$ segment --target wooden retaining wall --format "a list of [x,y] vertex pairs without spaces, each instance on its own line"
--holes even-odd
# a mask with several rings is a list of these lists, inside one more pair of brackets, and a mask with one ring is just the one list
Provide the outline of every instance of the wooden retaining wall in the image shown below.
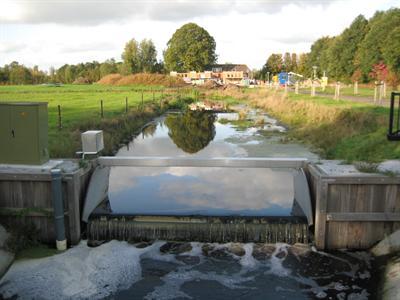
[[[22,225],[33,226],[37,228],[40,241],[47,243],[55,243],[55,231],[53,209],[51,187],[51,176],[49,171],[43,172],[39,170],[35,171],[23,172],[16,170],[15,172],[0,170],[0,223],[12,226],[18,226]],[[65,226],[68,243],[72,244],[76,244],[80,241],[81,233],[81,211],[87,186],[90,179],[91,171],[91,167],[70,172],[63,173],[62,183],[65,214]]]
[[365,249],[371,247],[386,236],[400,228],[400,178],[373,174],[333,176],[328,175],[316,165],[309,165],[309,180],[315,214],[315,241],[317,249]]

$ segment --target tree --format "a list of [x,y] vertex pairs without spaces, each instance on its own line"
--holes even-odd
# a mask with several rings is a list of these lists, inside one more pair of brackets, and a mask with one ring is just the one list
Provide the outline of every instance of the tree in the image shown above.
[[149,73],[150,72],[154,72],[155,66],[157,63],[157,52],[154,44],[151,39],[147,40],[148,39],[143,39],[140,43],[139,47],[140,49],[139,53],[140,71],[143,72]]
[[188,153],[195,153],[206,147],[213,139],[215,135],[215,128],[214,124],[215,120],[215,115],[207,112],[195,111],[188,111],[183,114],[171,114],[167,116],[165,123],[169,130],[169,135],[177,147]]
[[175,32],[167,44],[167,48],[164,53],[165,68],[170,71],[176,71],[180,72],[191,71],[202,71],[208,68],[216,62],[217,56],[215,52],[216,46],[214,38],[203,28],[194,23],[189,23],[184,25]]
[[295,73],[298,73],[298,62],[297,55],[296,53],[292,53],[291,56],[291,65],[292,69],[291,71]]
[[287,72],[293,71],[292,70],[292,65],[291,54],[288,52],[286,52],[283,57],[283,70]]
[[302,53],[299,55],[299,59],[297,69],[297,73],[302,74],[300,75],[306,76],[306,77],[310,75],[309,70],[307,70],[308,66],[308,54],[306,53]]
[[328,68],[330,75],[338,80],[345,80],[350,78],[357,68],[355,61],[355,54],[364,38],[368,29],[368,22],[364,16],[360,15],[355,18],[350,27],[346,29],[337,37],[329,50],[329,68]]
[[313,66],[317,66],[317,76],[322,75],[323,71],[328,69],[330,60],[329,59],[328,51],[334,41],[334,37],[330,37],[326,36],[321,38],[314,42],[311,47],[311,51],[308,56],[307,65],[307,74],[311,74]]
[[132,39],[126,43],[122,56],[124,67],[124,72],[127,74],[138,73],[140,70],[140,56],[139,51],[140,53],[138,42],[134,39]]
[[100,64],[100,70],[99,68],[100,73],[100,77],[104,77],[106,75],[116,73],[118,72],[118,68],[116,63],[114,59],[112,58],[113,59],[109,59],[104,62]]
[[275,74],[276,74],[282,71],[283,63],[282,54],[271,54],[268,58],[266,64],[265,63],[265,68],[267,72],[270,72],[270,75]]
[[400,75],[400,26],[391,31],[387,38],[388,42],[383,49],[382,55],[383,55],[384,60],[393,74],[392,76],[396,75],[398,78]]
[[372,66],[384,60],[384,53],[386,48],[390,47],[391,43],[396,42],[391,39],[391,32],[400,27],[400,9],[396,8],[387,10],[386,12],[378,12],[369,20],[369,30],[366,34],[364,39],[360,45],[357,57],[360,64],[360,68],[364,76],[366,76],[370,73]]

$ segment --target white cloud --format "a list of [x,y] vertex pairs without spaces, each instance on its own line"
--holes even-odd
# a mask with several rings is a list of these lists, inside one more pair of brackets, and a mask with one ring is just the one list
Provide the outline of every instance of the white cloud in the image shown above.
[[177,28],[188,22],[195,22],[206,29],[216,39],[219,62],[247,63],[251,68],[261,67],[271,53],[295,52],[299,53],[308,51],[313,41],[324,35],[338,35],[360,13],[370,18],[376,10],[386,9],[397,4],[395,0],[369,1],[358,0],[340,1],[274,1],[229,1],[225,0],[211,1],[176,1],[164,0],[155,1],[101,0],[95,1],[59,0],[21,1],[0,0],[0,66],[15,60],[30,66],[38,65],[43,68],[58,67],[66,63],[76,63],[95,60],[102,61],[109,58],[120,60],[124,45],[131,38],[141,39],[150,37],[154,41],[161,59],[167,42]]

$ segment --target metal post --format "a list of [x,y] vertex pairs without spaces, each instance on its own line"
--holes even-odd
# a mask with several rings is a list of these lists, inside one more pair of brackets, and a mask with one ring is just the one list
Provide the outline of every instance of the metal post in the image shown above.
[[61,107],[62,106],[58,105],[58,128],[61,129],[62,129],[62,120],[61,111]]
[[51,171],[52,185],[51,183],[52,193],[52,199],[54,210],[55,231],[56,235],[56,244],[57,250],[61,251],[66,250],[67,246],[66,238],[65,234],[64,213],[64,208],[62,196],[62,183],[61,181],[62,177],[60,169],[52,169]]
[[104,116],[103,109],[103,100],[101,100],[101,118],[105,117]]

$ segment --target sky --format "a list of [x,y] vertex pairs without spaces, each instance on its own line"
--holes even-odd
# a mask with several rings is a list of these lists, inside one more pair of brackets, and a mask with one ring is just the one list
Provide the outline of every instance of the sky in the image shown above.
[[309,51],[312,43],[321,36],[340,34],[360,13],[369,18],[377,11],[400,6],[400,0],[229,0],[49,0],[0,0],[0,66],[16,60],[30,67],[37,65],[43,70],[47,70],[52,66],[57,68],[67,63],[72,64],[96,60],[101,62],[110,58],[120,61],[125,43],[132,38],[139,40],[150,38],[155,43],[158,53],[158,59],[162,59],[162,52],[166,49],[168,40],[179,27],[189,22],[194,22],[203,27],[215,38],[218,63],[245,63],[251,68],[261,68],[270,54],[275,53],[293,52],[300,53]]

